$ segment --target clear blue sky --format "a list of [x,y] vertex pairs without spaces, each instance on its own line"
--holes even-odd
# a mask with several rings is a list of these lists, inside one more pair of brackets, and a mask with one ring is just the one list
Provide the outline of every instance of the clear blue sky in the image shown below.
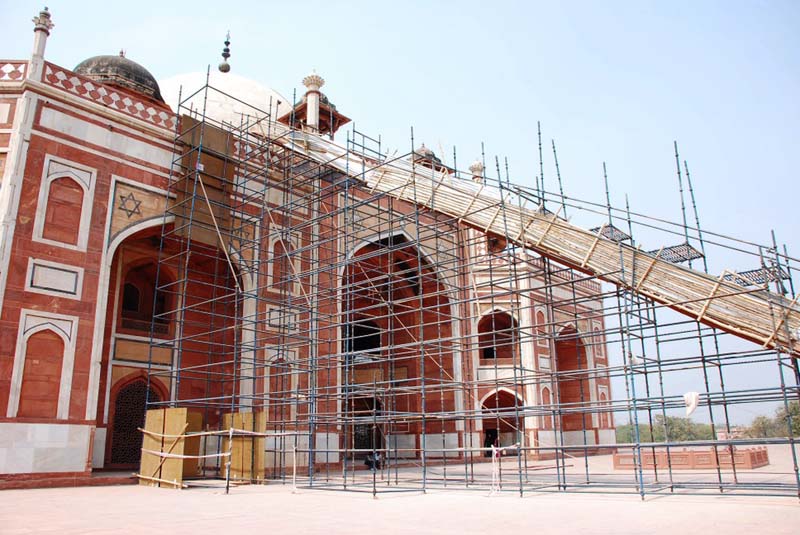
[[[773,227],[792,252],[797,246],[800,151],[800,2],[709,1],[631,2],[327,2],[152,2],[143,0],[121,8],[107,2],[48,2],[56,26],[48,43],[47,58],[69,68],[89,56],[126,50],[128,57],[144,65],[159,79],[217,64],[226,29],[232,30],[232,71],[271,86],[291,99],[293,89],[303,91],[299,80],[314,68],[327,79],[326,94],[365,132],[382,135],[386,144],[405,152],[410,147],[409,127],[414,125],[417,138],[449,158],[456,145],[461,168],[478,156],[482,140],[489,156],[509,157],[514,182],[532,185],[537,168],[535,121],[542,121],[545,143],[556,139],[567,194],[594,200],[602,199],[601,162],[608,162],[614,204],[620,205],[628,192],[633,209],[674,220],[681,219],[671,143],[676,139],[691,168],[705,228],[765,243]],[[38,2],[0,0],[3,23],[2,56],[22,59],[30,53],[32,38],[30,18],[43,6]],[[546,182],[555,187],[551,151],[546,150]]]
[[[482,140],[489,156],[508,157],[514,183],[533,185],[538,169],[536,121],[542,122],[545,145],[545,180],[550,190],[556,188],[549,139],[556,139],[566,194],[602,202],[602,161],[608,162],[613,203],[621,206],[626,192],[634,210],[677,221],[681,212],[671,143],[676,139],[690,165],[704,228],[749,240],[768,243],[771,228],[794,256],[800,256],[798,199],[800,195],[800,1],[543,2],[398,2],[302,2],[59,2],[48,2],[56,26],[48,42],[47,59],[70,68],[89,56],[127,51],[127,56],[148,68],[159,79],[218,64],[225,30],[232,31],[232,71],[270,86],[289,97],[313,67],[328,81],[323,90],[364,132],[383,137],[385,145],[409,152],[409,127],[413,125],[418,138],[450,161],[455,144],[462,169],[479,155]],[[32,19],[43,3],[0,0],[3,25],[0,57],[27,58],[32,44]],[[726,258],[712,258],[712,271],[757,267]],[[578,223],[590,225],[600,222],[589,216]],[[654,249],[670,243],[647,243]]]

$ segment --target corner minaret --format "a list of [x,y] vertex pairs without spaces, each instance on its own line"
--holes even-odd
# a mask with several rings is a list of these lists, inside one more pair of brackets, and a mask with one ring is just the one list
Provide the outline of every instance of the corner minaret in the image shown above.
[[303,129],[321,134],[328,134],[332,139],[335,132],[343,125],[351,121],[350,119],[338,112],[335,105],[320,90],[325,83],[324,79],[315,72],[303,78],[303,84],[307,89],[302,101],[294,107],[292,111],[280,117],[277,121],[299,129]]
[[54,26],[48,8],[45,7],[37,16],[32,19],[34,26],[34,42],[29,77],[36,80],[41,80],[46,44],[50,31]]

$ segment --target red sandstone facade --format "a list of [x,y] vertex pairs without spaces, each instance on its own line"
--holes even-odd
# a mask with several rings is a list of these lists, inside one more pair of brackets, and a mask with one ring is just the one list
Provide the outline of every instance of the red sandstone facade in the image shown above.
[[[145,397],[158,401],[192,399],[202,386],[187,379],[178,387],[167,380],[144,381],[149,360],[156,371],[175,367],[175,352],[166,347],[150,347],[152,311],[173,309],[178,293],[157,299],[153,286],[162,226],[175,224],[164,217],[177,116],[160,98],[118,84],[106,83],[46,62],[43,55],[50,15],[41,14],[37,24],[34,56],[28,61],[0,61],[0,327],[0,480],[85,476],[98,469],[135,467],[141,441],[132,422],[141,421]],[[485,259],[475,268],[473,285],[476,323],[454,315],[445,279],[420,264],[414,246],[381,255],[378,237],[359,246],[343,279],[319,282],[333,290],[346,279],[351,284],[385,273],[400,261],[430,275],[421,284],[422,298],[400,289],[395,302],[410,302],[394,314],[370,306],[368,292],[355,292],[348,304],[351,312],[383,333],[393,332],[392,346],[409,343],[409,326],[428,339],[474,336],[479,341],[474,351],[457,359],[444,341],[438,353],[445,365],[420,367],[422,361],[414,356],[393,371],[407,377],[437,379],[442,373],[476,382],[475,399],[469,400],[450,390],[427,401],[430,411],[484,410],[486,419],[470,431],[452,422],[409,426],[396,446],[418,450],[423,432],[443,437],[441,448],[464,448],[468,441],[513,444],[523,432],[528,444],[556,446],[560,429],[565,445],[614,443],[614,424],[610,413],[570,411],[525,417],[522,430],[505,424],[518,406],[556,407],[611,401],[610,381],[602,371],[608,364],[602,319],[569,321],[602,306],[597,283],[576,281],[560,299],[577,303],[554,311],[543,304],[554,299],[542,283],[544,267],[540,258],[521,256],[511,262],[491,256],[492,243],[472,228],[452,228],[453,235],[466,236],[463,254]],[[544,382],[496,387],[500,378],[507,384],[513,375],[513,358],[535,372],[575,370],[574,378],[555,384]],[[221,386],[211,394],[226,395],[224,388],[249,388],[266,399],[256,407],[268,409],[268,421],[284,418],[266,400],[270,391],[288,390],[278,375],[261,377],[252,385]],[[554,344],[529,338],[517,342],[511,332],[554,324],[563,325]],[[264,245],[276,257],[285,253],[285,247],[310,247],[315,237],[301,233],[289,244],[277,240]],[[281,271],[291,267],[277,264],[262,292],[296,292],[294,287],[280,289]],[[352,367],[361,378],[390,373],[378,364],[366,361]],[[166,320],[152,324],[154,338],[167,341],[175,337],[175,326]],[[333,327],[327,343],[317,346],[322,357],[340,352]],[[205,363],[206,355],[185,348],[180,366]],[[496,280],[508,280],[528,302],[516,303]],[[420,399],[406,396],[395,410],[419,412]],[[384,209],[410,213],[412,208],[399,201]],[[343,409],[332,402],[318,408],[325,414]],[[167,268],[159,274],[160,280],[179,278]],[[218,413],[203,422],[204,427],[218,424]],[[563,271],[553,276],[569,281],[574,273]],[[343,436],[325,438],[343,448]],[[340,251],[320,250],[321,260]],[[294,226],[291,219],[276,221],[277,226]],[[434,215],[419,224],[436,224]],[[337,232],[335,228],[321,228],[321,234]],[[263,335],[279,337],[266,326]],[[198,288],[184,293],[200,296]]]

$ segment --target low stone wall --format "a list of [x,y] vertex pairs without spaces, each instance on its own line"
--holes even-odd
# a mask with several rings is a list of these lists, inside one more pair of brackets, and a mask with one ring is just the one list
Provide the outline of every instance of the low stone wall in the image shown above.
[[[677,470],[704,469],[717,469],[717,458],[721,469],[732,469],[735,462],[736,469],[753,469],[769,465],[768,453],[766,447],[740,448],[733,448],[733,456],[727,447],[718,446],[716,456],[713,448],[702,449],[674,448],[669,449],[669,459],[666,449],[658,449],[642,448],[641,455],[643,469],[651,469],[655,468],[666,469],[670,467]],[[619,451],[613,455],[613,464],[615,469],[632,469],[636,467],[635,460],[635,452],[627,450]]]

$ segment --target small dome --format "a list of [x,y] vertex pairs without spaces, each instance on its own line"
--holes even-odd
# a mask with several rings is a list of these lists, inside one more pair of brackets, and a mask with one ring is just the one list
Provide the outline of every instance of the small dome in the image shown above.
[[[205,94],[199,91],[206,83],[206,73],[195,72],[175,76],[161,81],[166,103],[177,111],[180,94],[185,101],[184,106],[198,111],[205,110],[206,116],[220,122],[236,126],[240,125],[244,116],[258,117],[263,112],[269,112],[274,120],[291,111],[291,102],[279,93],[255,81],[230,73],[211,72],[207,83],[212,89]],[[185,109],[180,113],[186,113]]]
[[441,164],[441,161],[430,148],[426,147],[424,143],[422,143],[421,146],[416,149],[415,154],[415,160],[428,160],[437,164]]
[[97,82],[130,90],[142,94],[159,101],[163,102],[158,83],[149,71],[137,63],[125,57],[121,52],[120,55],[102,55],[89,58],[81,62],[74,68],[74,72]]

